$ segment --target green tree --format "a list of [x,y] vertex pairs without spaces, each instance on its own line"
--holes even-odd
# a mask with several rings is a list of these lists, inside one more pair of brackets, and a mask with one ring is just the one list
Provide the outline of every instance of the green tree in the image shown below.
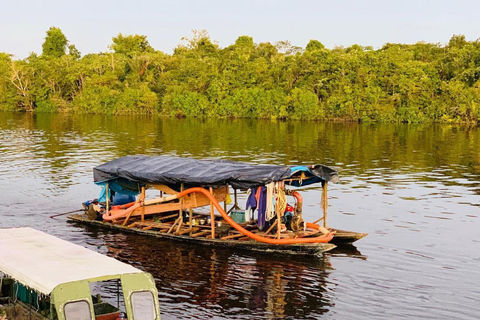
[[254,47],[253,38],[248,36],[241,36],[237,38],[235,42],[235,46],[239,47],[252,48]]
[[70,56],[72,57],[76,60],[80,59],[81,55],[80,51],[77,49],[75,45],[71,44],[72,45],[68,45],[69,53]]
[[13,63],[10,55],[4,53],[0,53],[0,110],[14,111],[17,107],[17,103],[18,95],[11,82],[12,64]]
[[321,50],[325,49],[325,47],[320,41],[316,40],[310,40],[306,47],[306,51],[309,52],[315,51],[317,50]]
[[148,41],[146,36],[142,35],[124,35],[120,33],[112,39],[113,43],[109,47],[116,53],[123,54],[129,56],[133,56],[131,55],[141,53],[148,52],[152,52],[153,50]]
[[43,50],[42,55],[49,57],[57,58],[65,55],[68,42],[67,38],[59,28],[55,27],[49,27],[51,28],[47,31],[47,35],[44,42],[42,46]]

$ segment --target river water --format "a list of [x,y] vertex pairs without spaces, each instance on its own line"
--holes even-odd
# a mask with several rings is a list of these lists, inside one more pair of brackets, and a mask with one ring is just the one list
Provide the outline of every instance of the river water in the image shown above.
[[[30,226],[109,255],[153,274],[158,288],[162,319],[479,319],[480,312],[480,129],[474,126],[369,124],[162,118],[0,113],[0,227]],[[323,163],[339,170],[341,183],[329,186],[329,226],[368,233],[367,237],[348,247],[341,247],[318,258],[293,258],[186,245],[70,224],[64,217],[49,219],[50,215],[80,208],[81,201],[97,197],[99,190],[92,182],[92,167],[118,157],[133,154],[166,154],[198,158],[213,157],[265,164]],[[319,186],[303,189],[305,220],[316,220],[320,215],[318,204],[321,192]]]

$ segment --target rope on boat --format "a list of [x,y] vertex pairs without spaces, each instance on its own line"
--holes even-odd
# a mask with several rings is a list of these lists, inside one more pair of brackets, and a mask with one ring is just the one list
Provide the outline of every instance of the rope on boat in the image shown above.
[[285,192],[283,188],[277,188],[277,196],[276,209],[278,213],[279,211],[282,216],[284,212],[285,212],[287,204],[286,196]]

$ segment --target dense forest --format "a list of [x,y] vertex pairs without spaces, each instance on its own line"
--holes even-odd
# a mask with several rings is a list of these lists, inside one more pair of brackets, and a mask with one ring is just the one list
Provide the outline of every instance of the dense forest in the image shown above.
[[446,45],[419,42],[415,44],[385,44],[380,50],[357,45],[328,49],[318,40],[311,40],[305,48],[293,46],[288,41],[256,44],[250,36],[241,36],[230,46],[221,49],[204,31],[196,31],[170,54],[155,50],[143,35],[119,35],[113,38],[108,52],[82,55],[59,28],[53,27],[47,31],[41,55],[33,53],[25,59],[14,59],[9,53],[0,53],[0,110],[9,111],[92,113],[103,114],[154,114],[184,117],[241,117],[256,118],[416,122],[478,122],[480,117],[480,41],[467,41],[463,35],[454,35]]

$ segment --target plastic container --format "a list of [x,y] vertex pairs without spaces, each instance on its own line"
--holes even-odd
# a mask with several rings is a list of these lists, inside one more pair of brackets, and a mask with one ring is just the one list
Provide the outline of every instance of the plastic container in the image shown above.
[[230,212],[230,216],[235,222],[240,224],[245,222],[245,213],[246,212],[242,211],[235,210]]

